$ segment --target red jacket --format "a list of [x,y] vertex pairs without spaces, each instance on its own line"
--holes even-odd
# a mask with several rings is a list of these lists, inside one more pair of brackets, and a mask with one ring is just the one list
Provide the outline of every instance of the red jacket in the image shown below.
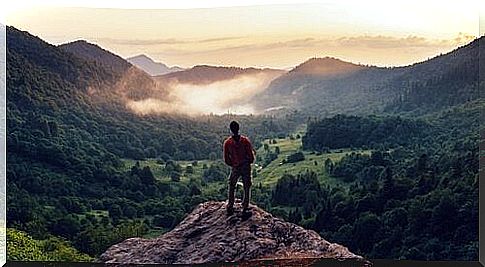
[[237,167],[242,165],[246,163],[250,164],[254,162],[254,157],[252,144],[248,138],[240,134],[239,140],[237,142],[233,136],[227,138],[224,142],[223,148],[224,152],[224,160],[226,164],[233,167]]

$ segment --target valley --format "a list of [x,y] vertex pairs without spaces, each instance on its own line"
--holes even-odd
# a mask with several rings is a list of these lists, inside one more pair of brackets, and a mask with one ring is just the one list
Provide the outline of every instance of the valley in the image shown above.
[[[56,46],[15,27],[7,27],[7,202],[7,237],[10,260],[94,261],[110,246],[132,237],[155,237],[173,228],[201,202],[226,200],[229,169],[221,160],[222,142],[229,134],[228,123],[235,119],[242,125],[241,132],[250,138],[257,152],[253,175],[252,202],[277,217],[315,231],[327,240],[338,243],[365,257],[422,260],[475,260],[478,254],[478,169],[480,112],[485,104],[477,93],[485,87],[484,80],[478,80],[478,57],[482,55],[484,36],[443,55],[405,67],[385,68],[358,65],[333,58],[309,59],[288,72],[279,70],[212,66],[197,66],[156,77],[136,67],[121,57],[96,45],[81,41]],[[285,107],[269,112],[243,112],[239,114],[221,111],[243,101],[252,105],[255,111]]]

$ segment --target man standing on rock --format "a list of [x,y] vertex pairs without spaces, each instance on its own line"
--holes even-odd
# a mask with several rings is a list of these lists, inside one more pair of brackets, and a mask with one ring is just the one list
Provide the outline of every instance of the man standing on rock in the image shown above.
[[244,196],[242,205],[243,207],[243,213],[248,213],[248,207],[250,198],[251,176],[251,165],[254,161],[253,147],[249,139],[245,136],[239,134],[239,124],[235,121],[230,122],[230,129],[233,134],[224,141],[223,150],[223,157],[226,164],[232,167],[231,173],[229,178],[228,199],[227,211],[228,215],[232,215],[234,212],[235,190],[237,182],[239,177],[242,177],[242,179],[244,190]]

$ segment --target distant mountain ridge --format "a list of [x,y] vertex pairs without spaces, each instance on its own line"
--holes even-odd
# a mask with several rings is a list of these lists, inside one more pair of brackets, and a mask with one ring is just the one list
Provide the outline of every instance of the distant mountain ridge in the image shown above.
[[171,82],[175,81],[180,83],[201,84],[209,84],[218,81],[229,80],[239,76],[248,75],[252,75],[260,73],[263,73],[275,76],[278,76],[286,72],[278,69],[271,69],[267,68],[263,69],[253,68],[229,67],[221,66],[197,65],[192,68],[155,77],[159,81],[167,82]]
[[132,64],[143,70],[147,73],[152,76],[156,76],[184,70],[183,68],[177,66],[169,67],[167,65],[160,62],[156,62],[145,54],[140,54],[142,55],[139,55],[127,58],[126,60]]

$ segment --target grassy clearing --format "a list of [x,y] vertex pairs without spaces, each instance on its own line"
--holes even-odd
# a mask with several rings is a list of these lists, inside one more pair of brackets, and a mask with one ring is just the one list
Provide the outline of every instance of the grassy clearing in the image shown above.
[[[201,178],[204,171],[203,166],[205,165],[208,167],[216,161],[206,160],[198,160],[196,166],[192,166],[194,161],[174,161],[182,167],[182,172],[181,181],[185,182],[189,181],[191,177],[196,177]],[[141,169],[146,166],[149,166],[154,176],[157,180],[164,181],[169,181],[171,180],[170,176],[165,173],[164,169],[165,163],[159,164],[156,159],[147,159],[139,161]],[[127,159],[123,159],[125,171],[128,171],[136,164],[137,160]],[[185,168],[189,165],[193,167],[193,173],[187,173]]]
[[96,218],[103,217],[103,216],[108,217],[109,215],[107,210],[92,210],[85,213],[88,214],[95,216]]
[[[318,153],[310,151],[303,151],[301,137],[305,135],[306,126],[302,125],[291,137],[271,139],[264,140],[263,144],[268,144],[270,152],[275,150],[279,146],[280,152],[277,158],[264,168],[261,167],[261,162],[255,162],[252,169],[257,168],[257,176],[253,178],[254,184],[260,183],[264,186],[273,186],[285,173],[295,175],[301,172],[310,171],[317,173],[321,183],[346,186],[346,184],[337,179],[329,176],[324,169],[324,163],[329,157],[334,163],[339,161],[345,155],[352,152],[370,154],[370,150],[356,150],[344,149],[332,150],[328,153]],[[203,165],[209,166],[216,161],[211,160],[199,160],[193,168],[194,172],[190,174],[185,171],[187,166],[193,165],[193,161],[175,161],[182,166],[182,171],[181,182],[187,182],[192,176],[200,180],[204,171]],[[139,162],[141,167],[149,166],[156,179],[166,182],[171,180],[169,176],[164,172],[164,164],[157,163],[157,159],[148,159]],[[300,150],[305,156],[305,160],[293,163],[282,163],[288,156]],[[124,162],[126,171],[130,170],[135,164],[137,160],[124,159]],[[262,145],[256,152],[263,157],[267,152]],[[217,190],[221,185],[213,187],[203,188],[203,190]],[[275,139],[276,143],[272,142]]]
[[[328,153],[317,153],[309,151],[304,151],[301,149],[302,145],[301,136],[304,136],[304,129],[299,129],[299,131],[293,135],[295,138],[272,139],[271,141],[276,140],[276,145],[269,140],[265,140],[264,143],[268,144],[270,151],[275,151],[276,147],[279,147],[280,151],[278,158],[273,161],[263,169],[256,161],[255,168],[258,168],[258,176],[254,179],[256,183],[260,183],[271,186],[277,182],[285,173],[295,175],[301,172],[310,171],[316,172],[320,180],[324,184],[329,183],[342,185],[346,184],[328,175],[324,169],[324,162],[329,158],[334,162],[338,161],[347,154],[352,152],[369,154],[371,150],[358,150],[352,151],[349,149],[345,149],[333,150]],[[305,160],[293,163],[282,163],[290,154],[300,151],[304,154]],[[257,152],[260,155],[264,156],[266,152],[263,145]],[[301,138],[296,138],[297,134],[299,134]]]
[[[306,125],[302,125],[292,136],[292,138],[289,137],[276,139],[268,139],[262,142],[268,144],[270,151],[275,151],[276,147],[279,147],[280,152],[277,158],[264,168],[257,166],[257,161],[254,167],[258,168],[258,174],[254,181],[259,182],[265,185],[273,185],[286,173],[295,175],[301,172],[312,171],[316,173],[320,179],[320,182],[337,184],[345,186],[345,183],[332,177],[330,177],[324,169],[324,164],[327,159],[330,159],[334,162],[338,162],[347,154],[352,152],[370,154],[370,150],[362,150],[338,149],[332,150],[328,153],[318,153],[310,151],[303,151],[301,137],[304,136],[306,129]],[[290,154],[300,151],[305,155],[305,160],[293,163],[282,163]],[[257,153],[264,157],[266,152],[263,145],[258,149]],[[276,144],[271,141],[275,140]]]

